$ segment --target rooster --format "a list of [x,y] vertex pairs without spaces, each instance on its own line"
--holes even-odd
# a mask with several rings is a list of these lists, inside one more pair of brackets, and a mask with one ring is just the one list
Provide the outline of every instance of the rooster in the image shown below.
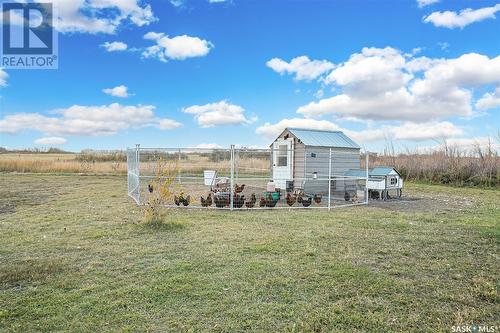
[[153,185],[152,184],[148,184],[148,189],[149,193],[153,193]]
[[243,184],[240,186],[237,185],[239,184],[235,184],[235,191],[236,193],[240,193],[243,192],[245,185],[246,184]]
[[201,195],[201,203],[202,207],[208,207],[212,205],[212,195],[210,192],[206,199],[204,199]]
[[256,202],[256,197],[254,193],[252,193],[251,196],[250,200],[249,200],[245,202],[245,206],[248,208],[253,208]]
[[297,200],[297,197],[295,195],[291,195],[289,192],[286,196],[286,201],[289,206],[293,206]]
[[261,207],[265,207],[266,205],[266,199],[263,197],[261,197],[259,202],[259,206]]
[[320,204],[322,199],[322,195],[320,194],[315,194],[313,198],[313,199],[316,204]]
[[309,207],[312,203],[312,197],[309,197],[307,200],[305,199],[302,200],[302,205],[305,207]]

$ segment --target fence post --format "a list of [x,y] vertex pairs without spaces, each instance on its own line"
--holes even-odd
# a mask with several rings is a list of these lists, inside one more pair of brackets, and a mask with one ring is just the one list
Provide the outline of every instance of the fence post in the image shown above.
[[180,185],[182,183],[181,176],[181,149],[179,149],[178,152],[179,155],[178,160],[178,168],[177,166],[178,174],[178,181]]
[[140,144],[136,144],[136,155],[135,157],[136,161],[135,170],[134,170],[136,173],[138,185],[138,200],[139,204],[141,204],[141,200],[140,179]]
[[329,152],[329,167],[328,186],[328,210],[331,210],[331,180],[332,176],[331,172],[332,166],[332,150],[330,147]]
[[369,170],[369,151],[366,151],[365,149],[365,167],[366,171],[365,178],[366,176],[365,187],[365,203],[368,204],[368,188]]
[[234,204],[234,145],[231,145],[230,148],[230,156],[231,160],[230,173],[230,210],[233,210]]

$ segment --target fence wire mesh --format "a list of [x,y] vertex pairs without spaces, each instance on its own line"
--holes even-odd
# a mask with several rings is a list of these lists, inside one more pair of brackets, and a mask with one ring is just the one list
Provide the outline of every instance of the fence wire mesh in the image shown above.
[[175,196],[162,204],[169,207],[232,209],[325,208],[332,208],[349,205],[366,204],[368,199],[366,193],[366,177],[350,177],[344,175],[347,170],[360,168],[360,152],[344,151],[337,149],[245,149],[241,148],[221,149],[177,148],[137,148],[127,150],[128,172],[128,194],[139,204],[146,204],[153,188],[152,184],[158,181],[161,176],[159,169],[168,167],[175,171]]

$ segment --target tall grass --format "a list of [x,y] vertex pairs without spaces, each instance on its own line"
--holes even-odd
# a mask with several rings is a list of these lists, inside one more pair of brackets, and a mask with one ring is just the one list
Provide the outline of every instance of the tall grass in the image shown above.
[[395,154],[391,148],[385,150],[384,154],[378,155],[370,155],[370,166],[394,166],[402,175],[407,180],[417,181],[431,183],[447,184],[459,186],[475,186],[498,187],[500,184],[500,157],[497,150],[494,149],[494,145],[490,143],[484,146],[478,144],[469,149],[443,144],[440,148],[424,153],[418,153],[407,150],[405,153]]

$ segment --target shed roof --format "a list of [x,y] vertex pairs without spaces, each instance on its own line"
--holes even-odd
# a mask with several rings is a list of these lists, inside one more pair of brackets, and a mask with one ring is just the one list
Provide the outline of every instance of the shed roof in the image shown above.
[[314,130],[291,128],[287,128],[289,132],[299,139],[301,142],[307,146],[326,147],[349,148],[360,149],[360,146],[342,132],[340,131],[332,131]]

